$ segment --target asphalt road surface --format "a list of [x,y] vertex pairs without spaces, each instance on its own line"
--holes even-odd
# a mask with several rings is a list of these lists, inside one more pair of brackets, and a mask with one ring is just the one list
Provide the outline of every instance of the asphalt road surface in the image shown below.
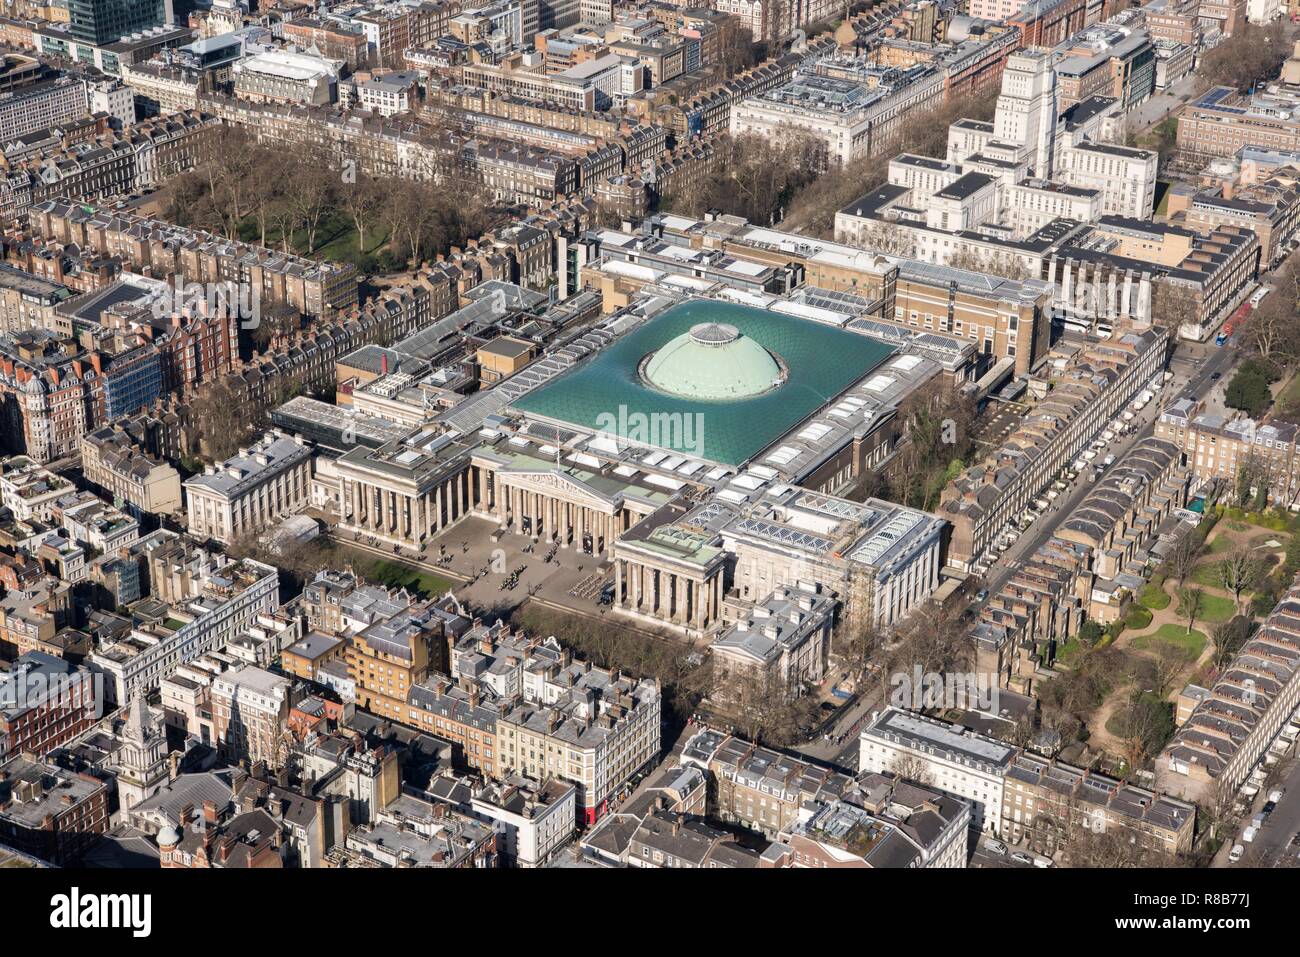
[[[1224,845],[1229,848],[1235,843],[1242,843],[1245,852],[1239,864],[1227,866],[1285,868],[1300,866],[1300,847],[1290,845],[1291,841],[1300,830],[1300,763],[1294,761],[1279,781],[1262,789],[1235,835]],[[1285,789],[1282,799],[1268,816],[1253,842],[1241,842],[1241,835],[1251,816],[1260,811],[1269,791],[1280,788]],[[1226,863],[1226,856],[1221,852],[1215,863]]]

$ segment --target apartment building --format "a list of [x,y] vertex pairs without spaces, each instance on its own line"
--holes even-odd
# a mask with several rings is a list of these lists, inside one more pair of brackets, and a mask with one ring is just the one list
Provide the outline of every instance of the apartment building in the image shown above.
[[169,617],[133,627],[127,634],[100,647],[89,656],[89,667],[104,674],[106,698],[120,705],[154,688],[179,665],[221,647],[252,625],[260,614],[273,611],[278,603],[278,572],[274,568],[249,560],[220,564],[204,551],[194,555],[163,536],[141,546],[151,563],[150,580],[154,597],[170,604]]
[[83,855],[109,830],[109,785],[88,773],[75,773],[27,754],[19,754],[0,764],[0,843],[58,867],[67,867],[79,864]]
[[262,436],[256,443],[223,462],[205,468],[203,473],[185,481],[187,527],[190,534],[201,540],[209,538],[228,544],[240,537],[259,533],[284,518],[298,513],[309,504],[313,453],[311,446],[296,438],[273,431]]
[[688,739],[680,757],[684,767],[697,767],[711,779],[709,815],[721,821],[737,823],[772,838],[796,827],[809,803],[834,803],[847,791],[852,781],[850,776],[829,769],[709,728],[702,728]]
[[838,801],[811,801],[798,823],[781,835],[781,841],[789,847],[789,867],[800,868],[963,868],[967,865],[971,804],[931,788],[883,774],[869,773],[858,776]]
[[1091,551],[1085,546],[1052,537],[1017,566],[1008,580],[989,598],[967,636],[974,649],[974,674],[997,676],[997,685],[1027,696],[1036,696],[1045,649],[1059,648],[1082,627],[1092,594]]
[[32,329],[55,330],[59,324],[55,309],[74,294],[63,284],[44,279],[8,264],[0,264],[0,334],[10,335]]
[[475,817],[496,827],[499,832],[498,851],[509,866],[528,868],[544,866],[554,854],[568,844],[576,831],[576,787],[571,783],[553,779],[538,784],[524,778],[510,777],[503,781],[488,783],[473,794],[466,810]]
[[[1131,567],[1156,539],[1166,519],[1186,505],[1191,485],[1191,472],[1182,465],[1182,456],[1178,446],[1157,436],[1141,440],[1121,461],[1111,467],[1083,500],[1056,530],[1056,538],[1086,546],[1093,554],[1092,572],[1097,579],[1111,582],[1124,571],[1144,569]],[[1102,613],[1095,601],[1089,616],[1105,623],[1118,616],[1118,607]]]
[[1067,841],[1071,830],[1080,829],[1097,834],[1117,832],[1128,836],[1133,843],[1171,858],[1191,851],[1196,815],[1196,805],[1109,776],[1056,761],[1022,753],[1015,756],[1006,772],[1002,806],[1003,838],[1015,843],[1028,839],[1046,853],[1052,854]]
[[503,772],[499,765],[500,751],[497,741],[497,726],[501,716],[502,704],[476,687],[463,687],[440,675],[435,675],[412,687],[409,697],[408,722],[429,733],[453,742],[465,765],[491,778],[499,777]]
[[[1256,234],[1260,246],[1260,268],[1265,269],[1278,265],[1286,256],[1286,250],[1300,228],[1300,194],[1295,187],[1279,180],[1271,180],[1257,185],[1234,189],[1229,197],[1208,192],[1197,193],[1181,212],[1181,223],[1204,234],[1224,226],[1245,227]],[[1179,212],[1178,204],[1174,204],[1170,214]]]
[[136,543],[140,535],[140,525],[136,520],[90,492],[80,492],[60,500],[56,509],[56,518],[72,540],[102,554],[112,553]]
[[501,715],[496,729],[500,768],[541,780],[552,777],[573,783],[577,788],[578,813],[585,824],[593,824],[607,812],[610,803],[631,776],[657,758],[661,748],[661,694],[656,682],[632,677],[573,661],[554,639],[547,639],[544,652],[539,646],[523,675],[523,691]]
[[91,202],[114,198],[157,187],[165,178],[193,168],[210,155],[219,122],[215,116],[192,111],[135,123],[121,134],[109,132],[85,141],[68,144],[57,142],[19,162],[11,163],[0,180],[0,217],[7,221],[24,218],[32,205],[58,196]]
[[82,467],[86,480],[98,486],[137,514],[173,515],[181,511],[182,489],[179,473],[166,461],[149,455],[136,444],[133,436],[117,425],[107,425],[83,435],[80,444]]
[[97,696],[94,677],[88,669],[42,651],[27,651],[12,662],[9,671],[0,675],[0,761],[23,751],[43,755],[75,738],[93,726],[102,714],[102,703]]
[[50,471],[25,456],[14,456],[0,462],[0,504],[9,509],[16,520],[52,522],[58,501],[76,490],[71,481],[56,473]]
[[355,682],[357,706],[396,721],[409,722],[408,699],[412,689],[429,675],[430,670],[445,670],[447,650],[441,619],[427,606],[411,606],[348,636],[343,658],[349,677]]
[[290,683],[288,679],[252,665],[244,665],[224,672],[211,682],[210,697],[214,743],[222,757],[231,764],[264,762],[271,767],[280,767],[287,757],[286,727],[291,704]]
[[52,128],[80,118],[86,114],[88,106],[86,81],[74,76],[60,75],[0,92],[0,142],[7,142],[32,132]]
[[912,767],[923,769],[930,785],[941,792],[972,802],[971,828],[1001,835],[1004,824],[1002,814],[1005,780],[1017,749],[1003,742],[957,725],[891,707],[876,715],[863,729],[860,736],[860,771],[892,774],[905,777],[903,771]]
[[1255,768],[1259,766],[1300,704],[1300,581],[1296,581],[1229,664],[1156,759],[1156,786],[1185,800],[1227,807]]
[[268,250],[153,219],[98,208],[87,204],[54,199],[35,204],[29,212],[28,222],[33,235],[51,243],[74,244],[99,256],[120,256],[126,269],[167,280],[202,283],[216,275],[235,282],[253,294],[263,310],[282,303],[312,316],[332,316],[357,303],[356,271],[352,265],[313,260]]
[[1264,486],[1269,502],[1286,508],[1300,500],[1300,427],[1286,422],[1258,422],[1244,415],[1229,419],[1214,413],[1199,412],[1200,405],[1192,399],[1181,398],[1168,404],[1155,424],[1155,436],[1172,444],[1180,450],[1187,467],[1199,482],[1218,480],[1238,489],[1243,479],[1248,482],[1248,489],[1255,494]]

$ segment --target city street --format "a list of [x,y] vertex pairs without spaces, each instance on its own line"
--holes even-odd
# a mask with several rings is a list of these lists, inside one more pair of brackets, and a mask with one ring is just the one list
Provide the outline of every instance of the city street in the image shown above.
[[[1218,867],[1256,867],[1287,868],[1300,867],[1300,845],[1294,842],[1300,830],[1300,761],[1291,755],[1279,765],[1279,769],[1255,797],[1234,834],[1224,842],[1212,865]],[[1268,815],[1254,840],[1250,842],[1242,841],[1242,833],[1253,815],[1260,812],[1267,801],[1269,793],[1279,789],[1283,791],[1282,798]],[[1233,845],[1241,843],[1244,849],[1243,858],[1235,864],[1229,863],[1227,859]]]
[[[1236,355],[1236,351],[1207,344],[1180,343],[1169,366],[1175,377],[1168,382],[1156,401],[1151,402],[1133,421],[1143,423],[1130,434],[1116,439],[1106,451],[1119,461],[1140,441],[1152,434],[1161,408],[1174,399],[1186,395],[1200,395],[1210,384],[1215,373],[1225,379]],[[1065,516],[1070,515],[1095,486],[1081,474],[1068,491],[1052,503],[1052,507],[1022,534],[988,571],[986,578],[988,591],[993,594],[1008,580],[1021,561],[1030,556],[1050,539]]]

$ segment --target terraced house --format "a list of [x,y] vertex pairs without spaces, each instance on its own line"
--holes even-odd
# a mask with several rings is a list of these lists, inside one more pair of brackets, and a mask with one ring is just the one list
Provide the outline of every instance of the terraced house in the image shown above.
[[1165,364],[1169,335],[1162,327],[1124,333],[1113,340],[1092,340],[1053,382],[1048,395],[1034,406],[1003,445],[980,464],[967,470],[944,489],[938,514],[953,524],[948,563],[964,570],[986,568],[988,550],[996,538],[1087,445]]
[[1296,581],[1250,640],[1242,648],[1156,759],[1156,786],[1183,799],[1226,806],[1263,759],[1300,703],[1300,581]]

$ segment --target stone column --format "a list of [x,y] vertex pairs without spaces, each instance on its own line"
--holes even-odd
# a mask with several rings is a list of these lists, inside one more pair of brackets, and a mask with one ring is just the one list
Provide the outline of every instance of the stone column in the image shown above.
[[623,562],[620,560],[615,560],[615,583],[616,589],[614,595],[615,604],[619,607],[623,607]]

